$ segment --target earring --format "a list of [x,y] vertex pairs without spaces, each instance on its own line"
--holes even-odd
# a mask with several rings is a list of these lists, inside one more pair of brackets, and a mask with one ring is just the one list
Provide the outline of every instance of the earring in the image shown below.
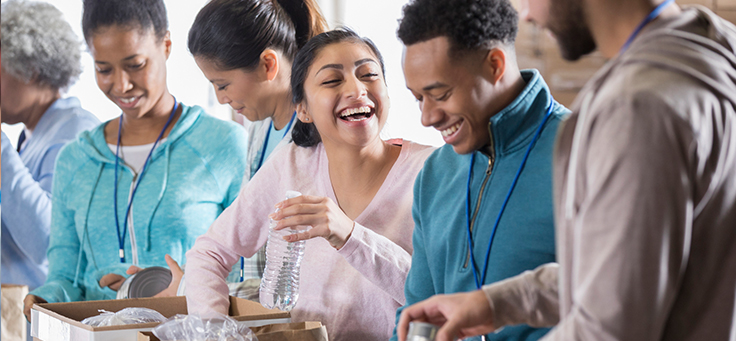
[[309,122],[310,120],[309,116],[308,118],[307,116],[305,119],[306,122]]

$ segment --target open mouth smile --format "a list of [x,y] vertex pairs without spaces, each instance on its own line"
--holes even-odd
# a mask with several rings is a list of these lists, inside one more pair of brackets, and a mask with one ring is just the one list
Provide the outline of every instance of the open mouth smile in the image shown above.
[[143,96],[133,96],[129,97],[117,97],[116,99],[119,106],[123,108],[130,108],[135,107],[135,106],[142,97]]
[[445,129],[441,130],[440,131],[442,136],[444,137],[448,137],[452,135],[461,127],[462,123],[462,121],[460,121]]
[[350,122],[362,121],[368,119],[375,114],[375,109],[369,106],[362,106],[355,108],[347,108],[340,112],[339,117],[342,120]]

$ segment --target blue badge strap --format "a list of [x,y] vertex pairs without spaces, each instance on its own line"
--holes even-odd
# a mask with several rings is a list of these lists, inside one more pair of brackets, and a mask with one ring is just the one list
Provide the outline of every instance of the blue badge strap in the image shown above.
[[153,145],[145,161],[139,177],[130,196],[126,211],[122,235],[120,231],[119,221],[117,209],[118,172],[119,164],[119,152],[121,141],[121,128],[123,124],[123,115],[120,117],[117,142],[114,175],[115,173],[114,196],[114,212],[117,234],[119,245],[119,255],[121,263],[125,263],[125,253],[124,251],[125,237],[127,233],[128,218],[132,205],[133,200],[138,187],[141,182],[154,150],[161,139],[164,133],[172,121],[179,104],[174,97],[175,105],[165,125]]
[[665,8],[674,2],[674,0],[666,0],[655,8],[652,12],[649,13],[642,22],[638,25],[630,36],[620,50],[619,54],[625,52],[644,27],[649,23],[658,17]]
[[[264,161],[270,134],[271,129],[273,125],[273,119],[269,124],[269,126],[261,152],[261,155],[256,172],[260,169]],[[294,121],[296,116],[296,112],[294,112],[289,122],[285,128],[282,138],[283,139],[289,131]],[[240,282],[244,282],[244,264],[245,258],[241,256],[240,261]]]
[[481,279],[479,280],[477,272],[477,265],[474,258],[470,225],[470,201],[471,197],[470,190],[472,171],[475,155],[474,153],[472,154],[468,176],[466,203],[466,217],[470,257],[473,268],[473,274],[477,289],[481,289],[483,283],[485,283],[492,244],[496,231],[511,195],[518,181],[518,180],[533,147],[540,136],[544,126],[550,117],[555,106],[554,100],[552,100],[543,120],[537,129],[535,134],[527,149],[521,164],[518,169],[498,214],[491,232],[488,245]]

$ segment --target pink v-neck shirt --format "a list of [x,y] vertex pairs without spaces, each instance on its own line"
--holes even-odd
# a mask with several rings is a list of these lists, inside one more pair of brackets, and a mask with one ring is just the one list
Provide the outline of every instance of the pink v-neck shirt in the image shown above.
[[[396,309],[404,304],[404,283],[411,264],[413,221],[411,214],[414,181],[424,162],[435,148],[404,141],[400,154],[373,200],[355,220],[355,227],[348,241],[340,250],[335,250],[323,237],[307,240],[301,268],[299,299],[292,313],[292,321],[321,321],[327,328],[330,340],[387,340],[392,336]],[[292,143],[276,151],[248,184],[244,185],[234,203],[223,212],[206,234],[198,238],[193,248],[187,253],[186,278],[186,293],[189,313],[207,316],[215,313],[226,314],[228,310],[228,289],[225,278],[240,256],[251,257],[268,240],[268,215],[274,211],[274,204],[285,199],[286,190],[295,190],[307,195],[327,197],[337,202],[329,177],[327,156],[321,143],[313,147],[299,147]]]

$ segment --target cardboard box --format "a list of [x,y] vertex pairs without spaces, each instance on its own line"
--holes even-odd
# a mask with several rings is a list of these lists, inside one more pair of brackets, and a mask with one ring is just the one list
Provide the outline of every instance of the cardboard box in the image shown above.
[[736,10],[736,0],[715,0],[715,8],[718,10],[731,9]]
[[715,0],[677,0],[677,4],[682,6],[693,5],[693,4],[697,5],[701,5],[706,7],[710,9],[714,9],[715,7]]
[[321,324],[321,322],[311,321],[306,322],[268,325],[251,328],[252,330],[258,338],[259,341],[328,341],[328,336],[326,327]]
[[[259,341],[328,341],[328,336],[326,328],[321,322],[313,321],[306,322],[274,324],[261,326],[250,328],[257,337]],[[151,332],[138,332],[137,341],[161,341]]]
[[[149,308],[157,311],[167,318],[179,314],[187,314],[186,298],[182,296],[176,297],[130,299],[118,300],[75,302],[69,303],[51,303],[34,305],[32,311],[32,329],[31,334],[35,340],[48,341],[136,341],[139,331],[150,331],[160,323],[151,323],[119,326],[99,327],[93,327],[80,323],[83,319],[100,314],[99,309],[115,312],[128,307],[136,307]],[[230,305],[229,316],[238,321],[242,321],[248,327],[290,322],[290,313],[277,310],[270,310],[263,307],[258,303],[230,296]]]
[[161,341],[151,332],[146,331],[144,332],[138,332],[137,337],[137,341]]
[[736,25],[736,9],[734,10],[720,10],[716,12],[716,14],[725,19]]
[[28,286],[20,285],[2,284],[1,289],[1,303],[2,307],[0,329],[0,340],[7,341],[25,341],[27,333],[27,323],[23,311],[24,306],[23,301],[29,290]]

